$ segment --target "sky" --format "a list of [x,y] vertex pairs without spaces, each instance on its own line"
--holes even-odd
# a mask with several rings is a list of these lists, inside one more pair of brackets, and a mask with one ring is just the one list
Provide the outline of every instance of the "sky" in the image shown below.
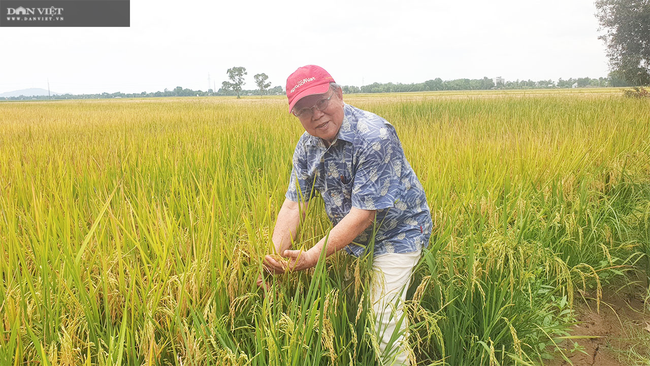
[[316,64],[326,68],[339,84],[360,86],[376,82],[413,83],[438,78],[445,80],[502,76],[506,80],[553,80],[583,77],[606,77],[608,72],[605,44],[600,40],[594,0],[466,0],[462,1],[414,0],[385,1],[380,0],[263,1],[259,0],[203,1],[131,0],[130,27],[42,28],[0,28],[0,93],[29,88],[50,88],[53,92],[79,94],[109,92],[137,93],[161,91],[179,86],[196,90],[219,89],[229,67],[244,66],[248,73],[244,89],[255,89],[254,74],[267,73],[272,86],[285,86],[287,76],[299,67],[308,64]]

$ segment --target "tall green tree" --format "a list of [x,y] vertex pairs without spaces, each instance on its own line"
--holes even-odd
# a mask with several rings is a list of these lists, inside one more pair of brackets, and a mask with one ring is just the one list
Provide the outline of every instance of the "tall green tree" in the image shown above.
[[634,85],[650,85],[650,0],[596,0],[596,6],[598,10],[597,14],[601,27],[607,32],[599,38],[606,42],[610,61],[610,67],[617,77],[623,76],[626,81]]
[[231,81],[229,82],[225,80],[222,84],[222,88],[226,90],[231,89],[237,93],[237,98],[240,98],[240,94],[243,86],[245,83],[244,76],[248,74],[245,67],[234,67],[227,70],[228,77]]
[[260,90],[260,95],[264,95],[266,91],[271,85],[270,81],[267,84],[268,77],[265,73],[262,73],[254,75],[255,82]]

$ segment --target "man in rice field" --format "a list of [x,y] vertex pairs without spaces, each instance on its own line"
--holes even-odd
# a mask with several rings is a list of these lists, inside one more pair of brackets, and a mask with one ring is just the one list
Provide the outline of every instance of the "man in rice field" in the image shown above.
[[[427,246],[432,227],[432,222],[424,191],[417,177],[406,159],[396,132],[392,125],[382,118],[344,103],[341,89],[327,71],[317,66],[309,65],[297,69],[287,80],[286,89],[290,112],[296,116],[306,131],[300,138],[293,156],[293,167],[285,200],[280,210],[272,239],[278,253],[287,259],[285,263],[268,254],[264,260],[265,268],[272,273],[281,273],[287,270],[304,270],[315,266],[324,247],[328,256],[340,250],[358,257],[370,250],[373,254],[373,288],[372,299],[381,351],[386,353],[387,344],[395,331],[404,333],[405,322],[400,323],[402,308],[397,305],[404,301],[411,274],[420,257],[422,249]],[[327,214],[333,225],[325,246],[326,238],[322,238],[315,246],[306,251],[289,250],[298,230],[300,213],[304,213],[313,188],[322,196]],[[384,353],[385,364],[408,364],[407,347],[401,336],[398,350],[389,357]],[[375,231],[374,248],[367,247],[373,233],[373,226]],[[398,323],[402,325],[400,330],[395,329]]]

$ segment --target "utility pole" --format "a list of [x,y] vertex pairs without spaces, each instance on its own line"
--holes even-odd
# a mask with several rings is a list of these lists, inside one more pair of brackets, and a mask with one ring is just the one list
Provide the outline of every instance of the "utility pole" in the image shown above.
[[50,86],[49,82],[49,78],[47,79],[48,89],[48,99],[51,100]]

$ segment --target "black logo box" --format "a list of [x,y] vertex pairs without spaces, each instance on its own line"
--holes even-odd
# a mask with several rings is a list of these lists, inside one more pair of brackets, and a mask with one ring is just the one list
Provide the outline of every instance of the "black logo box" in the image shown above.
[[[33,1],[29,0],[11,1],[0,0],[0,27],[130,27],[130,0],[47,0]],[[15,9],[22,7],[34,14],[20,15],[15,15]],[[52,12],[56,15],[49,15],[52,11],[42,9],[52,9],[50,8],[63,9]]]

